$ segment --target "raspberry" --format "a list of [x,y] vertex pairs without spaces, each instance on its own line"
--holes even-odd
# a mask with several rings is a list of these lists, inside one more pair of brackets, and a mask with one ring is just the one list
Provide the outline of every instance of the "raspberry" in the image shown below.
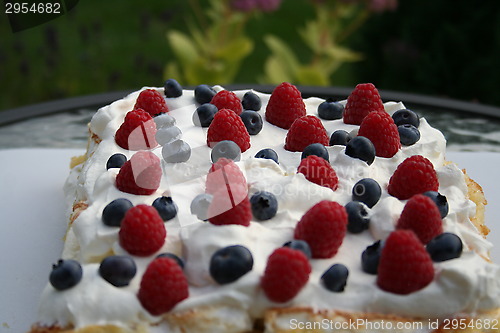
[[153,260],[148,266],[142,278],[138,294],[138,298],[144,308],[153,315],[160,315],[171,310],[175,305],[189,296],[188,283],[182,270],[175,260],[167,257],[160,257]]
[[147,89],[140,92],[135,104],[134,109],[142,109],[149,113],[153,117],[160,114],[168,112],[169,110],[164,98],[159,92],[153,89]]
[[157,210],[152,206],[141,204],[129,209],[122,220],[119,235],[119,240],[120,246],[124,248],[129,254],[140,256],[147,256],[151,255],[160,249],[165,242],[166,232],[164,223]]
[[224,225],[235,224],[249,227],[251,218],[252,218],[251,205],[249,200],[246,186],[239,184],[235,184],[222,188],[213,194],[213,198],[208,209],[208,218],[209,222],[215,225]]
[[212,165],[207,176],[206,183],[206,193],[213,194],[219,190],[223,187],[229,186],[230,187],[236,185],[243,185],[245,188],[247,185],[245,177],[238,166],[234,162],[233,160],[225,158],[220,158],[217,162]]
[[441,215],[439,209],[433,200],[430,198],[421,194],[417,194],[410,198],[406,204],[401,214],[396,226],[396,229],[408,229],[412,230],[423,244],[427,244],[432,239],[443,232]]
[[243,152],[250,148],[250,136],[241,118],[234,112],[229,109],[220,109],[215,115],[208,129],[207,136],[207,145],[212,148],[220,141],[230,140],[236,143],[240,148],[242,153]]
[[311,115],[307,115],[296,119],[291,126],[287,134],[285,141],[285,149],[291,151],[302,151],[309,145],[315,143],[319,143],[325,146],[329,145],[329,138],[326,131],[319,118]]
[[294,121],[299,118],[306,115],[306,109],[300,91],[293,85],[284,81],[274,89],[267,105],[265,115],[268,122],[272,124],[285,129],[289,129]]
[[141,151],[134,154],[129,161],[125,162],[121,168],[116,178],[116,186],[120,191],[132,194],[141,195],[149,195],[154,193],[158,188],[160,184],[162,174],[162,170],[160,164],[160,159],[151,152],[145,151]]
[[360,126],[358,133],[359,136],[363,136],[369,139],[375,147],[376,152],[376,156],[390,158],[396,154],[401,147],[400,138],[398,128],[395,124],[391,116],[386,111],[375,111],[369,113],[363,120]]
[[384,111],[384,107],[377,89],[372,83],[365,83],[363,84],[358,84],[348,97],[343,114],[344,123],[349,124],[360,125],[364,118],[372,111]]
[[154,148],[158,145],[155,138],[156,132],[156,124],[150,114],[141,109],[135,109],[135,110],[128,112],[125,117],[124,121],[115,134],[115,142],[122,148],[130,150],[141,150]]
[[377,284],[381,289],[392,293],[405,295],[420,290],[429,284],[434,279],[434,269],[432,261],[429,255],[423,245],[412,231],[408,230],[396,230],[389,235],[382,250],[378,268]]
[[336,254],[343,241],[346,232],[348,219],[345,208],[336,202],[324,200],[316,204],[306,212],[296,226],[294,234],[295,239],[306,241],[310,246],[313,258],[331,258]]
[[221,90],[213,97],[210,103],[215,105],[219,110],[224,109],[229,109],[233,111],[239,116],[243,110],[242,106],[241,101],[234,92],[226,90]]
[[311,271],[311,266],[305,254],[299,250],[293,249],[289,247],[282,247],[275,250],[269,257],[261,282],[261,286],[265,294],[272,302],[283,303],[293,299],[308,282]]
[[298,167],[297,172],[304,174],[306,179],[318,185],[330,188],[333,190],[336,190],[338,185],[338,179],[336,173],[328,161],[321,157],[314,155],[310,155],[303,159],[302,159]]
[[437,175],[431,162],[426,158],[420,155],[415,155],[406,159],[399,165],[394,173],[389,180],[388,191],[389,194],[401,200],[405,200],[408,199],[414,195],[429,191],[437,191],[439,186]]

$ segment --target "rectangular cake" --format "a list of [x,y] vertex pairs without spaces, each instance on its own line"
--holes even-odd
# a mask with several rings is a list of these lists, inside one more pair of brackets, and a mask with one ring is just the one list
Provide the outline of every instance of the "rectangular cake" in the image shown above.
[[201,85],[192,90],[183,89],[175,80],[168,80],[163,88],[146,87],[98,110],[89,124],[89,140],[86,155],[74,158],[65,189],[71,212],[62,257],[54,266],[40,300],[39,317],[30,332],[220,332],[237,333],[260,332],[500,332],[500,267],[489,259],[488,229],[484,223],[485,198],[481,187],[453,162],[446,159],[446,140],[442,133],[400,102],[383,102],[374,84],[359,84],[344,102],[302,97],[298,88],[287,82],[278,85],[271,94],[250,90],[229,91],[220,86]]

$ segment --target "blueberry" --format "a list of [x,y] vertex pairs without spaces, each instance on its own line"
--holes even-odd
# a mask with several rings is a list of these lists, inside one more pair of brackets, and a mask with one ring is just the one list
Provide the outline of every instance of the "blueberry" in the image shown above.
[[347,143],[345,151],[346,154],[351,157],[360,159],[364,161],[369,165],[371,165],[375,158],[375,148],[372,142],[368,138],[361,136],[357,136],[352,139]]
[[250,202],[253,216],[257,219],[262,221],[264,220],[268,220],[272,218],[276,215],[278,207],[278,203],[276,197],[272,193],[264,191],[259,191],[250,197]]
[[270,159],[277,163],[278,165],[278,156],[276,152],[272,149],[268,148],[265,148],[256,153],[255,157],[258,158]]
[[136,274],[137,270],[136,265],[132,257],[124,255],[115,255],[104,258],[100,265],[99,269],[99,273],[102,278],[114,286],[119,287],[127,286]]
[[351,136],[348,132],[344,130],[335,130],[337,131],[333,132],[330,138],[329,145],[331,146],[338,145],[342,145],[346,146],[348,142],[353,138]]
[[362,267],[363,271],[369,274],[377,274],[378,270],[379,261],[382,250],[382,242],[379,240],[374,243],[366,248],[363,252],[361,257]]
[[168,252],[166,253],[162,253],[157,256],[157,258],[163,258],[161,257],[169,258],[173,259],[183,270],[185,265],[183,260],[178,256],[172,253],[168,253]]
[[164,84],[164,88],[165,96],[169,98],[182,96],[183,90],[182,86],[174,79],[167,79]]
[[463,245],[461,240],[456,234],[450,233],[442,233],[431,240],[426,246],[427,251],[430,255],[433,261],[440,262],[460,257],[463,249]]
[[307,242],[303,240],[291,240],[293,241],[289,241],[282,245],[285,247],[289,247],[293,249],[298,250],[304,253],[308,259],[312,259],[312,253],[309,246]]
[[217,107],[214,104],[206,103],[198,107],[194,113],[193,114],[193,123],[197,126],[205,127],[209,127],[214,117],[216,112],[218,111]]
[[328,290],[334,292],[340,292],[344,291],[347,281],[349,273],[348,269],[345,265],[341,264],[333,264],[329,269],[325,271],[321,277],[321,282],[324,287]]
[[245,110],[249,110],[258,111],[260,110],[262,105],[260,97],[252,91],[249,91],[244,94],[242,101],[242,105]]
[[60,290],[65,290],[73,287],[78,284],[81,280],[83,275],[83,271],[80,263],[74,260],[70,259],[64,260],[60,259],[57,264],[54,264],[51,272],[49,278],[50,283],[55,289]]
[[226,158],[230,159],[234,161],[239,161],[241,157],[241,150],[239,146],[233,141],[229,140],[224,140],[217,143],[213,148],[211,152],[211,159],[213,163],[217,162],[221,158]]
[[210,205],[212,201],[212,195],[204,193],[197,195],[193,200],[190,205],[190,208],[191,214],[196,215],[199,220],[207,220],[209,216],[208,215],[208,208]]
[[153,201],[152,206],[156,209],[163,220],[163,221],[167,221],[173,219],[177,214],[178,209],[177,206],[171,197],[170,197],[163,196],[158,198]]
[[127,199],[123,198],[118,198],[109,203],[104,209],[102,215],[102,220],[105,225],[115,227],[120,227],[123,218],[128,210],[134,206],[131,201]]
[[352,233],[360,233],[367,229],[368,229],[370,220],[366,206],[362,203],[358,201],[352,201],[347,203],[345,207],[346,211],[348,215],[348,219],[347,230]]
[[213,97],[214,95],[215,97],[216,92],[213,88],[205,84],[203,84],[197,86],[194,91],[194,94],[196,102],[200,104],[210,103]]
[[162,155],[164,160],[168,163],[178,163],[185,162],[190,159],[191,153],[191,149],[189,145],[185,141],[181,140],[177,140],[163,146],[162,151]]
[[403,146],[410,146],[414,144],[418,141],[420,140],[420,131],[414,126],[410,124],[404,124],[399,126],[398,125],[398,130],[400,138],[400,141]]
[[170,143],[179,139],[180,139],[181,135],[182,134],[180,129],[176,126],[171,126],[169,127],[163,127],[157,130],[155,136],[157,143],[163,146]]
[[263,121],[261,116],[258,112],[249,110],[241,113],[240,116],[247,130],[250,135],[255,135],[259,133],[262,129],[263,125]]
[[441,216],[441,218],[445,218],[448,214],[449,210],[449,207],[446,196],[443,195],[436,191],[428,191],[423,193],[423,195],[427,196],[433,200],[435,202],[439,209]]
[[175,118],[166,113],[162,113],[154,117],[154,119],[156,126],[157,129],[165,128],[170,127],[175,125]]
[[213,255],[210,261],[209,269],[211,277],[219,284],[227,284],[235,281],[253,269],[253,258],[251,252],[246,247],[239,245],[233,245],[217,250]]
[[127,161],[127,157],[124,155],[120,153],[118,153],[111,155],[106,164],[106,168],[107,170],[111,168],[121,168],[122,165]]
[[329,161],[329,154],[325,146],[319,143],[314,143],[307,146],[302,153],[301,158],[302,159],[303,159],[310,155],[314,155],[320,157],[321,157],[327,161]]
[[327,99],[327,100],[321,103],[318,107],[318,114],[319,118],[326,120],[332,120],[341,119],[343,114],[344,108],[344,107],[341,103],[337,102],[332,99]]
[[400,109],[393,114],[392,117],[397,127],[398,126],[405,124],[410,124],[418,128],[420,123],[418,115],[414,112],[408,109]]
[[353,186],[352,193],[352,200],[362,202],[371,208],[378,202],[381,196],[382,191],[380,186],[377,181],[371,178],[364,178],[359,181]]

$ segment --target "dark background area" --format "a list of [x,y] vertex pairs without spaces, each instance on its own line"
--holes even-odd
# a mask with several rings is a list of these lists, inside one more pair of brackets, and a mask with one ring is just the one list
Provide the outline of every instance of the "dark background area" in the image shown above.
[[[166,38],[166,32],[172,29],[187,31],[184,19],[192,13],[187,1],[182,0],[156,1],[81,0],[75,8],[57,19],[30,29],[13,33],[5,14],[0,15],[0,110],[56,99],[120,90],[137,89],[143,86],[161,86],[166,78],[164,72],[166,64],[174,59]],[[343,65],[331,78],[332,85],[351,87],[360,82],[373,82],[378,88],[431,95],[500,106],[500,94],[496,92],[500,86],[500,1],[464,1],[399,0],[398,8],[394,11],[373,14],[356,34],[348,40],[347,46],[363,54],[363,61]],[[270,53],[261,38],[270,32],[287,41],[299,58],[308,56],[304,44],[289,32],[305,23],[313,14],[309,0],[284,0],[278,11],[259,15],[247,25],[247,33],[256,41],[255,49],[244,62],[234,83],[259,83],[264,61]]]
[[500,1],[433,1],[429,0],[415,1],[407,1],[401,0],[397,12],[387,12],[380,16],[375,16],[365,25],[354,43],[358,49],[366,55],[366,60],[355,66],[354,75],[361,81],[376,81],[380,88],[442,96],[488,104],[500,105],[500,95],[497,91],[500,87]]

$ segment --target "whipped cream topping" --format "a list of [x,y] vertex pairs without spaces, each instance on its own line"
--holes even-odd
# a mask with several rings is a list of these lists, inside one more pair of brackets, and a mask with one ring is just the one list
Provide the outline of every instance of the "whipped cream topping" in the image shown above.
[[145,320],[152,321],[156,320],[141,305],[133,290],[133,286],[118,288],[114,287],[99,276],[98,271],[99,264],[88,264],[83,266],[83,276],[81,281],[74,287],[63,292],[55,290],[51,285],[47,285],[42,294],[39,312],[40,320],[48,325],[55,324],[64,327],[68,325],[72,325],[76,327],[82,327],[90,325],[102,325],[133,326]]
[[[100,219],[106,204],[117,198],[127,198],[134,204],[150,204],[161,195],[171,195],[179,208],[177,217],[166,223],[167,237],[164,247],[159,252],[173,252],[186,260],[185,273],[190,284],[190,297],[176,306],[173,311],[181,311],[206,306],[229,306],[253,317],[261,317],[266,308],[284,306],[306,306],[318,309],[334,309],[361,312],[388,313],[412,317],[443,317],[458,313],[470,314],[500,306],[500,267],[484,260],[481,256],[487,256],[491,244],[479,235],[469,218],[475,215],[475,204],[467,198],[467,188],[462,171],[453,163],[445,164],[446,141],[441,132],[433,128],[422,117],[420,124],[421,139],[414,145],[400,149],[392,158],[376,157],[372,166],[346,155],[342,146],[327,147],[331,163],[340,181],[336,191],[313,184],[296,172],[302,153],[285,151],[284,144],[287,131],[265,121],[262,131],[251,138],[251,148],[244,152],[238,165],[246,177],[250,195],[259,190],[265,190],[277,195],[278,213],[273,219],[264,222],[252,221],[249,227],[235,225],[217,226],[198,220],[190,211],[190,204],[196,195],[204,193],[206,175],[210,167],[210,149],[206,144],[206,129],[193,125],[192,116],[196,109],[193,91],[185,90],[180,98],[166,98],[171,115],[182,132],[182,137],[192,148],[191,158],[187,162],[174,164],[162,161],[163,175],[159,189],[149,197],[120,192],[114,184],[118,169],[106,170],[105,163],[113,153],[121,153],[130,158],[135,152],[122,149],[114,141],[115,132],[122,123],[127,112],[132,109],[140,90],[99,110],[91,121],[90,130],[103,140],[98,144],[90,143],[86,164],[74,168],[66,186],[67,195],[89,205],[74,222],[69,232],[63,257],[76,259],[85,264],[83,281],[70,291],[57,292],[49,284],[43,294],[39,320],[44,323],[69,323],[78,328],[90,324],[108,323],[126,326],[133,322],[157,322],[158,318],[148,315],[137,300],[136,295],[141,276],[147,265],[157,254],[144,258],[134,257],[139,271],[129,287],[121,289],[112,286],[97,275],[97,263],[108,254],[126,254],[118,243],[118,228],[105,226]],[[439,192],[447,196],[450,211],[443,221],[443,229],[457,234],[464,241],[464,253],[460,258],[435,264],[436,274],[434,281],[422,290],[403,296],[382,291],[376,285],[376,277],[362,272],[360,258],[362,251],[376,240],[385,239],[394,228],[405,202],[391,196],[386,191],[389,179],[403,159],[416,154],[425,156],[434,164],[440,184]],[[370,229],[360,234],[347,234],[339,251],[332,259],[311,259],[313,271],[305,288],[287,304],[272,304],[259,288],[259,282],[269,256],[273,250],[292,239],[295,225],[307,210],[321,200],[332,200],[344,205],[350,201],[352,188],[357,181],[367,177],[375,179],[382,188],[382,198],[370,211]],[[217,249],[234,244],[244,245],[253,253],[254,269],[235,282],[224,286],[217,285],[208,274],[210,258]],[[345,291],[341,293],[330,293],[320,285],[320,275],[334,263],[341,263],[347,266],[350,272]],[[356,135],[359,126],[345,124],[340,120],[322,121],[329,135],[340,128]],[[253,158],[257,151],[264,148],[273,148],[279,155],[279,165],[270,160]],[[308,114],[317,115],[317,107],[324,100],[317,98],[304,99]],[[402,103],[389,102],[383,105],[389,114],[405,107]],[[261,98],[263,115],[270,95],[256,92]],[[106,301],[94,302],[90,310],[87,302],[99,295],[106,295]],[[161,158],[161,146],[151,150]],[[236,91],[241,99],[246,91]],[[155,88],[162,94],[163,88]],[[89,297],[78,299],[83,294]]]

